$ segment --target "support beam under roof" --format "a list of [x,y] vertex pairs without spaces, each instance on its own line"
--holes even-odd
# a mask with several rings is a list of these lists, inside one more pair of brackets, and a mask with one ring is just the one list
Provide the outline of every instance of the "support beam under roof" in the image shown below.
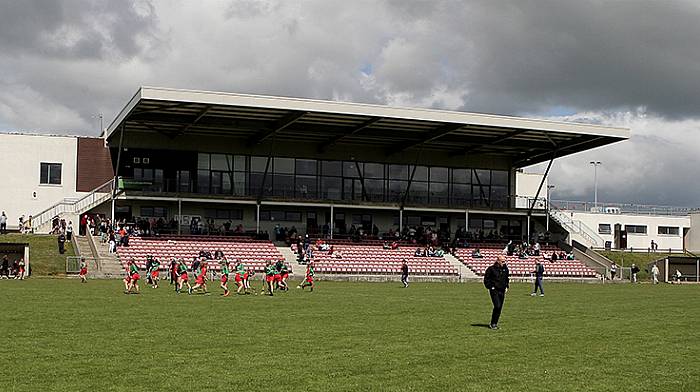
[[426,137],[418,141],[412,141],[401,144],[394,148],[392,148],[389,154],[397,154],[402,152],[411,148],[417,147],[430,142],[436,140],[457,130],[463,128],[466,124],[448,123],[444,124],[437,128],[428,132]]
[[278,132],[286,128],[304,116],[307,112],[297,111],[293,111],[276,121],[271,127],[264,130],[251,137],[249,140],[249,144],[252,145],[260,144],[261,143]]
[[324,152],[329,148],[333,146],[343,139],[347,137],[351,136],[369,127],[376,123],[382,119],[381,117],[372,117],[350,130],[342,134],[337,136],[326,142],[318,146],[318,152]]

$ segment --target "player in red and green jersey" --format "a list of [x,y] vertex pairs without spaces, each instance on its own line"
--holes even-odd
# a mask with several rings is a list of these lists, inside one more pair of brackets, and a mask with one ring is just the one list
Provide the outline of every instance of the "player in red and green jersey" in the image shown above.
[[314,263],[310,262],[307,266],[305,278],[303,282],[297,287],[302,289],[303,290],[306,286],[310,286],[310,291],[313,292],[314,286],[315,288],[314,279],[314,274],[315,276],[314,267]]
[[271,261],[266,262],[265,271],[265,281],[267,285],[268,292],[270,296],[273,296],[274,290],[274,282],[276,271],[276,269],[274,265]]
[[279,277],[280,275],[279,285],[283,291],[288,291],[289,287],[288,286],[287,281],[289,274],[288,268],[286,264],[282,261],[278,261],[276,265],[278,271]]
[[184,284],[187,284],[188,288],[188,291],[192,289],[188,281],[188,270],[187,266],[184,261],[185,260],[180,259],[177,267],[178,279],[176,284],[177,286],[176,292],[179,293],[183,288]]
[[229,268],[229,261],[225,258],[221,263],[221,271],[220,286],[224,291],[223,296],[227,297],[230,293],[228,288],[227,285],[228,280],[230,271]]
[[241,290],[245,288],[245,278],[246,270],[244,265],[239,260],[236,265],[235,282],[237,286],[237,294],[241,294]]
[[124,292],[127,293],[130,285],[131,280],[130,271],[130,266],[133,261],[133,259],[131,259],[124,267],[125,272],[125,276],[123,280],[125,289]]
[[193,291],[201,288],[205,294],[207,293],[206,282],[206,275],[208,263],[205,259],[204,262],[200,263],[199,267],[197,269],[195,284],[195,286],[191,287],[188,292],[191,295]]
[[160,263],[158,259],[154,258],[151,263],[151,269],[149,273],[151,277],[152,288],[158,288]]
[[125,294],[130,294],[135,287],[135,292],[137,295],[140,291],[138,284],[138,281],[140,278],[138,267],[134,261],[130,259],[129,264],[129,268],[128,273],[130,277],[130,280]]

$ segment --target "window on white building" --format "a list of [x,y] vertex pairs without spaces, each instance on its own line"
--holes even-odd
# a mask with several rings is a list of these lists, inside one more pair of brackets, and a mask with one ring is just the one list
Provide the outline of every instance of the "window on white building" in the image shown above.
[[611,234],[612,230],[611,229],[611,224],[599,224],[598,227],[598,233],[601,234]]
[[61,185],[62,171],[62,163],[52,163],[40,162],[40,184]]
[[625,225],[625,228],[628,234],[647,234],[647,226],[645,225]]
[[658,229],[658,234],[661,235],[672,235],[676,236],[679,235],[679,227],[659,226]]

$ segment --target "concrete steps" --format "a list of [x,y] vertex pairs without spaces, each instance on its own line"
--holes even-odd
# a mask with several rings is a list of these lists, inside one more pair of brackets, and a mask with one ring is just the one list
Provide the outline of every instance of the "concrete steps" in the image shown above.
[[286,262],[292,269],[290,275],[297,277],[304,276],[306,267],[297,263],[297,255],[293,252],[289,246],[277,246],[278,251],[284,256]]
[[480,277],[474,273],[471,269],[466,266],[454,256],[452,254],[446,253],[444,257],[446,261],[450,262],[451,265],[457,269],[460,279],[461,280],[471,280],[480,279]]

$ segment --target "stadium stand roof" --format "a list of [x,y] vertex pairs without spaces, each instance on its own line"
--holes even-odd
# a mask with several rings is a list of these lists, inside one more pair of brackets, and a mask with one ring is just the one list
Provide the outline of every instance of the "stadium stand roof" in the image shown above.
[[330,149],[367,147],[385,149],[388,156],[419,149],[438,152],[454,157],[473,155],[490,155],[508,158],[514,167],[522,167],[627,139],[630,135],[630,129],[486,114],[414,108],[401,108],[377,105],[280,97],[148,87],[141,87],[104,132],[109,143],[122,125],[128,133],[159,133],[170,138],[185,135],[241,138],[249,145],[254,146],[275,139],[279,142],[308,143],[316,144],[319,154]]

